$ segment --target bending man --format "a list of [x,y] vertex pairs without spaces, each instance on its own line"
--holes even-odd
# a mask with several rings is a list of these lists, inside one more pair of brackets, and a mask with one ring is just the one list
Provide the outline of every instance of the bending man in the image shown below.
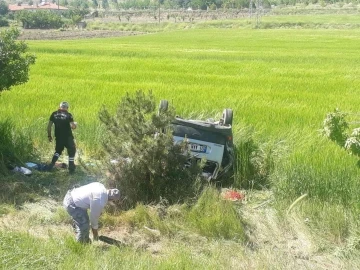
[[[106,189],[104,185],[98,182],[94,182],[68,191],[63,201],[63,205],[72,218],[73,219],[74,227],[76,234],[76,241],[83,243],[90,243],[89,233],[91,225],[93,236],[93,240],[98,240],[98,221],[101,213],[108,201],[120,200],[120,193],[118,189]],[[90,219],[87,212],[90,208]]]

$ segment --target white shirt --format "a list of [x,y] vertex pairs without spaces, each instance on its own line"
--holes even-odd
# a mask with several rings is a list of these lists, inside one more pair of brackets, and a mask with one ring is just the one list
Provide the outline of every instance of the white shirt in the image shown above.
[[98,229],[98,220],[103,209],[108,201],[108,197],[107,190],[104,185],[98,182],[95,182],[82,186],[71,191],[71,195],[75,205],[78,207],[85,209],[90,209],[90,224],[93,229]]

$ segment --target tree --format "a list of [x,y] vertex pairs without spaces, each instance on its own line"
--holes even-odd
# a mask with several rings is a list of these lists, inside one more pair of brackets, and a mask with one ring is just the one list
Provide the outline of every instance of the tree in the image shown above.
[[59,14],[52,12],[48,10],[37,10],[35,11],[23,10],[16,13],[16,19],[21,22],[24,28],[30,28],[47,29],[60,28],[64,23],[61,16]]
[[90,3],[86,0],[73,0],[71,1],[70,2],[70,6],[76,9],[83,10],[87,12],[85,13],[86,15],[89,11],[88,12],[89,6]]
[[200,165],[190,158],[190,154],[186,144],[175,144],[170,128],[170,124],[175,115],[174,110],[170,108],[165,111],[155,112],[155,100],[153,94],[146,95],[141,91],[137,91],[133,97],[127,93],[122,99],[117,108],[115,115],[111,115],[105,107],[101,110],[99,116],[106,129],[103,144],[106,154],[103,158],[107,168],[113,177],[112,182],[122,191],[124,200],[123,207],[133,207],[139,202],[147,203],[158,202],[163,198],[170,203],[180,202],[195,197],[197,191],[201,186],[199,175],[201,171]]
[[8,5],[5,1],[1,0],[3,1],[0,1],[0,16],[5,15],[9,12]]
[[97,1],[98,0],[92,0],[92,7],[96,9],[97,9],[99,5]]
[[35,63],[36,56],[27,53],[28,47],[26,43],[22,41],[17,42],[16,40],[20,33],[18,29],[13,28],[0,32],[0,92],[4,90],[8,89],[12,86],[22,84],[28,81],[28,76],[30,65]]
[[102,3],[102,8],[104,9],[108,9],[109,8],[109,4],[107,0],[103,0]]

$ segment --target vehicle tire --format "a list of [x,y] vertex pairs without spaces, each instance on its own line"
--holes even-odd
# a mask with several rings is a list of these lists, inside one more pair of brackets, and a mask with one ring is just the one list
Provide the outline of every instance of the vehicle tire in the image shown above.
[[161,100],[159,105],[159,109],[158,113],[160,114],[160,112],[164,112],[168,110],[168,101],[166,100]]
[[223,124],[226,125],[232,125],[233,119],[233,111],[230,109],[224,109],[222,117],[223,119]]

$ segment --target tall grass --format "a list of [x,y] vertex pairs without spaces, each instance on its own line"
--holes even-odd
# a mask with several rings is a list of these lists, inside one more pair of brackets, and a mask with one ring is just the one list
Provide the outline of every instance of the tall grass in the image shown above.
[[[7,175],[14,167],[22,165],[29,158],[35,158],[36,153],[34,148],[32,144],[32,139],[30,134],[23,130],[17,128],[11,120],[5,118],[3,121],[0,121],[0,136],[1,140],[0,149],[0,175]],[[0,178],[0,183],[2,182]]]
[[219,192],[213,188],[206,188],[196,203],[189,212],[188,219],[189,221],[201,235],[212,237],[217,237],[225,239],[244,240],[245,237],[243,224],[241,222],[240,214],[234,206],[232,202],[222,199]]
[[331,142],[322,140],[318,132],[326,113],[338,107],[344,111],[357,112],[360,88],[359,75],[359,30],[298,30],[282,29],[268,30],[236,29],[197,29],[119,38],[66,41],[29,41],[30,50],[38,55],[37,64],[32,68],[29,82],[2,94],[0,100],[0,118],[10,117],[19,128],[25,128],[33,135],[36,144],[44,154],[51,155],[53,146],[47,142],[46,125],[50,113],[56,109],[61,100],[70,101],[70,110],[79,124],[75,134],[80,151],[87,155],[97,154],[102,133],[98,119],[98,112],[103,103],[114,110],[121,96],[127,91],[152,89],[157,99],[167,99],[176,107],[178,115],[187,116],[197,110],[209,117],[219,118],[224,108],[232,108],[234,112],[234,143],[239,143],[241,139],[239,131],[246,126],[254,129],[254,141],[261,144],[274,141],[283,141],[287,148],[286,160],[280,163],[271,183],[284,195],[295,197],[309,191],[310,196],[345,203],[355,202],[360,194],[355,187],[359,175],[355,167],[356,159],[334,147]]
[[0,247],[2,251],[0,255],[1,264],[0,269],[65,269],[145,269],[229,269],[233,267],[235,263],[241,266],[241,260],[242,254],[232,248],[228,245],[219,245],[213,248],[202,247],[196,251],[190,250],[188,245],[173,241],[171,245],[171,249],[166,256],[154,256],[149,252],[138,249],[124,247],[119,249],[115,247],[108,247],[100,245],[92,245],[84,246],[74,241],[71,237],[67,236],[61,239],[57,238],[40,240],[28,234],[20,233],[12,233],[0,231]]

